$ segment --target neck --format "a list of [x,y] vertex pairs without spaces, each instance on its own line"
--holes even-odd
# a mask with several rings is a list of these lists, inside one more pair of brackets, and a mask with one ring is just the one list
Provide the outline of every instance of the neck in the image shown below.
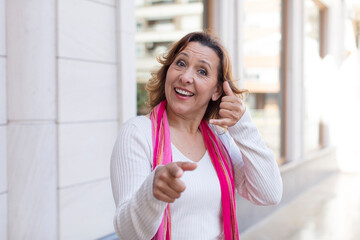
[[198,115],[194,117],[191,117],[191,118],[176,114],[171,111],[167,111],[167,115],[169,124],[170,127],[178,130],[192,134],[196,134],[198,132],[200,123],[201,123],[202,118],[201,116],[203,115]]

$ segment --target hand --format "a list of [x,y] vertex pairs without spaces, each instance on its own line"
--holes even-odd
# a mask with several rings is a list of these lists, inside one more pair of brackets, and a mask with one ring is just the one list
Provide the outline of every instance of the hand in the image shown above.
[[179,178],[183,175],[184,171],[190,171],[194,170],[197,166],[197,164],[189,162],[173,162],[157,168],[155,173],[153,185],[153,193],[155,198],[164,202],[173,203],[176,199],[180,197],[181,193],[185,190],[185,185]]
[[219,114],[221,118],[219,119],[212,119],[208,122],[211,124],[216,125],[223,127],[230,127],[236,124],[240,119],[243,115],[245,111],[245,105],[243,101],[239,97],[235,96],[235,95],[230,87],[229,83],[226,81],[224,81],[223,86],[224,91],[226,95],[221,100]]

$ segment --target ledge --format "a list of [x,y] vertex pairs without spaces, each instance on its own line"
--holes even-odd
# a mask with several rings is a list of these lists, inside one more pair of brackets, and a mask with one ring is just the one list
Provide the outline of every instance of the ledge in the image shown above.
[[239,232],[242,232],[255,225],[260,221],[280,208],[296,198],[301,193],[305,191],[310,187],[315,185],[326,178],[337,172],[338,168],[336,158],[336,147],[326,147],[328,148],[321,149],[307,156],[301,160],[287,163],[281,166],[280,170],[283,181],[283,195],[281,203],[278,205],[265,207],[253,205],[244,199],[238,196],[237,199],[237,215],[239,228]]

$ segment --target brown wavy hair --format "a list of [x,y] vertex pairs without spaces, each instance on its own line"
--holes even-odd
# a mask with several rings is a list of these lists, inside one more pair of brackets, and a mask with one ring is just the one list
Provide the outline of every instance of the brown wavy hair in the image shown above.
[[[160,69],[151,73],[151,77],[145,88],[148,93],[149,99],[148,103],[152,109],[161,102],[166,99],[165,94],[165,83],[167,72],[170,66],[181,51],[186,48],[187,44],[190,42],[197,42],[214,50],[220,60],[218,67],[218,74],[217,79],[221,89],[223,86],[223,82],[227,80],[235,95],[244,98],[243,94],[249,92],[246,90],[240,90],[235,86],[229,54],[217,38],[209,33],[203,32],[193,32],[186,35],[178,41],[174,43],[166,53],[156,59],[162,64]],[[210,119],[218,119],[220,118],[219,114],[221,99],[225,94],[223,90],[221,97],[217,101],[213,101],[210,99],[208,106],[203,118],[207,121]]]

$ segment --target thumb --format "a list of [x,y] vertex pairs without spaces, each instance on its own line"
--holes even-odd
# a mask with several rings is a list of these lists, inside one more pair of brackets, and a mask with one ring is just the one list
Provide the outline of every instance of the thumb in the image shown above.
[[228,80],[223,82],[223,87],[224,91],[227,96],[234,96],[234,94],[228,82]]

